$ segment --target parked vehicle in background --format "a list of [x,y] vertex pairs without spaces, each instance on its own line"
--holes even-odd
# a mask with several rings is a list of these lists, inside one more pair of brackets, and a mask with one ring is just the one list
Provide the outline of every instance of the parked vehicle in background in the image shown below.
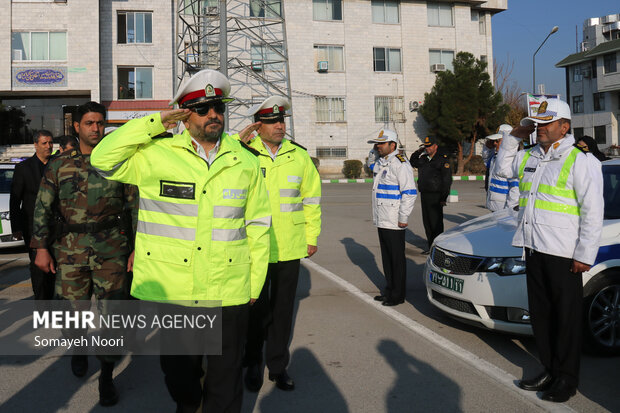
[[24,246],[24,240],[14,240],[12,232],[9,211],[9,206],[11,186],[15,167],[15,163],[0,163],[0,220],[1,224],[0,241],[0,248],[7,248]]
[[[433,305],[452,316],[464,321],[490,329],[519,334],[532,335],[528,305],[525,269],[525,261],[522,257],[522,249],[513,247],[511,243],[517,224],[517,211],[506,209],[471,220],[449,230],[437,237],[425,265],[424,274],[428,298]],[[605,203],[603,229],[597,258],[591,269],[583,274],[584,294],[584,344],[587,349],[598,354],[620,354],[620,158],[603,162],[604,197]]]

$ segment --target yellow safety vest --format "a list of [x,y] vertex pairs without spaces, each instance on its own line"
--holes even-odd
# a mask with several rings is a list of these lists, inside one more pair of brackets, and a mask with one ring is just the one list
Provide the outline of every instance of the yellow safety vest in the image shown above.
[[[266,181],[272,214],[271,243],[270,262],[285,261],[303,258],[307,255],[307,245],[316,245],[321,228],[321,181],[318,172],[306,150],[302,147],[288,139],[284,139],[275,159],[272,158],[258,135],[248,145],[259,152],[260,169]],[[232,136],[238,138],[238,134]]]
[[103,139],[92,153],[91,164],[111,179],[139,186],[140,206],[135,248],[134,276],[131,292],[137,298],[148,300],[192,300],[190,305],[203,306],[213,305],[202,300],[221,300],[223,306],[241,305],[259,296],[265,279],[269,254],[269,231],[271,218],[265,185],[260,173],[257,157],[226,134],[222,136],[217,156],[210,166],[194,151],[188,130],[171,138],[150,139],[165,132],[159,113],[144,118],[132,120]]

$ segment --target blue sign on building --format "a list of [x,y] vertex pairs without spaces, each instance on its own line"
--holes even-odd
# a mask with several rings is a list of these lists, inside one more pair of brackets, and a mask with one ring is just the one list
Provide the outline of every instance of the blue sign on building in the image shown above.
[[67,69],[63,67],[35,68],[31,67],[12,67],[12,85],[15,87],[39,87],[43,86],[52,87],[67,87]]

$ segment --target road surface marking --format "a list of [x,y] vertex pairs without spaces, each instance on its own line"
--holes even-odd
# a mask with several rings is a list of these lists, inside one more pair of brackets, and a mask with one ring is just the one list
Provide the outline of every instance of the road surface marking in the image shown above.
[[352,284],[309,259],[303,259],[301,264],[323,275],[340,286],[345,290],[401,324],[410,330],[431,342],[477,370],[485,374],[523,399],[549,412],[577,412],[565,404],[548,402],[538,399],[536,393],[519,389],[515,384],[516,377],[450,341],[392,308],[383,306],[369,295],[365,293]]

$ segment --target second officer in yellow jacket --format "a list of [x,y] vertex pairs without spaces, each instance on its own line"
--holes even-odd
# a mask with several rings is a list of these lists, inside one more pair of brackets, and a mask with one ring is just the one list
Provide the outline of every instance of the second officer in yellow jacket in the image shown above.
[[[285,137],[285,111],[291,108],[288,100],[278,96],[272,96],[250,109],[248,114],[254,117],[254,122],[240,134],[242,140],[247,141],[249,146],[258,151],[261,171],[266,181],[272,215],[270,262],[265,283],[259,298],[251,308],[244,363],[247,367],[245,378],[246,387],[251,391],[259,391],[263,382],[263,344],[266,340],[265,358],[270,380],[275,381],[277,387],[283,390],[294,390],[294,382],[288,375],[286,370],[290,356],[288,348],[293,318],[294,303],[301,258],[313,255],[317,250],[317,241],[321,225],[321,181],[318,173],[306,149]],[[248,136],[255,129],[259,134],[249,141]]]

